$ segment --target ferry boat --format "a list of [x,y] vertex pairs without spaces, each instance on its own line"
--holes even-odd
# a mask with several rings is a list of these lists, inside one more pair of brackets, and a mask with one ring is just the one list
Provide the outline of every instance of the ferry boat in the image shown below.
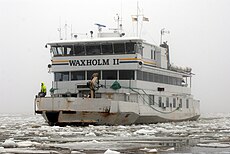
[[35,112],[42,115],[49,125],[87,125],[91,124],[96,125],[119,125],[146,124],[162,122],[171,122],[189,120],[196,120],[200,117],[199,100],[195,100],[191,92],[191,83],[193,74],[191,68],[184,68],[171,65],[169,55],[169,45],[165,42],[158,46],[147,42],[143,39],[139,37],[125,37],[123,32],[115,31],[112,33],[106,33],[101,31],[102,25],[98,24],[99,30],[98,37],[94,37],[92,30],[90,38],[80,39],[60,40],[47,43],[47,47],[51,50],[51,62],[48,66],[54,77],[50,91],[50,96],[41,97],[37,94],[34,102],[35,108]]

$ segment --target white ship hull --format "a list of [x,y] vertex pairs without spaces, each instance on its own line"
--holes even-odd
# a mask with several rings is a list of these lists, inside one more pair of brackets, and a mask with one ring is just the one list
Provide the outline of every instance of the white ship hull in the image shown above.
[[169,122],[189,120],[196,120],[200,117],[199,108],[199,102],[193,101],[190,108],[163,108],[151,106],[142,102],[136,103],[138,102],[113,101],[114,100],[100,98],[100,99],[79,98],[69,97],[43,97],[35,99],[35,112],[42,114],[46,121],[51,125],[67,125],[71,124],[78,125],[87,125],[91,124],[98,125],[121,125],[142,124],[146,124],[162,122]]

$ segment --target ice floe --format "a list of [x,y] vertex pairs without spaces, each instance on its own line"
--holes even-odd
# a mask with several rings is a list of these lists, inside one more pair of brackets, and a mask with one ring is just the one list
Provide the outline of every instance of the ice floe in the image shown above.
[[116,151],[114,151],[109,149],[105,151],[104,154],[120,154],[120,152]]
[[197,144],[197,146],[204,147],[218,148],[229,148],[230,146],[230,144],[218,143],[208,143],[206,144]]
[[[190,143],[200,148],[206,147],[209,148],[230,148],[230,136],[230,114],[225,115],[221,114],[210,116],[212,117],[207,116],[196,121],[169,123],[162,123],[145,125],[115,126],[95,126],[91,125],[86,127],[80,127],[68,126],[64,127],[54,126],[48,126],[40,115],[35,116],[33,115],[0,115],[0,153],[6,152],[10,153],[22,153],[23,151],[27,153],[39,153],[60,152],[60,149],[67,149],[71,150],[71,153],[83,153],[88,150],[93,151],[91,150],[101,151],[98,153],[103,153],[112,148],[115,152],[128,150],[129,149],[136,149],[140,151],[145,151],[146,153],[153,149],[157,148],[158,152],[176,151],[175,148],[178,144],[184,145]],[[190,142],[194,139],[194,143]]]
[[2,146],[5,148],[16,148],[18,146],[16,142],[15,142],[13,138],[9,139],[8,139],[3,142],[5,143],[2,143]]

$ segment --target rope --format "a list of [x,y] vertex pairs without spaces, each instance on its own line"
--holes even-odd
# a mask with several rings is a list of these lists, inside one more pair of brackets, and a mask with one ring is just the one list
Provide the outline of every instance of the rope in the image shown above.
[[[179,108],[178,106],[175,110],[174,110],[167,112],[161,111],[155,108],[148,103],[142,95],[143,94],[141,94],[137,91],[133,89],[135,88],[128,87],[122,86],[121,87],[121,88],[128,89],[129,89],[136,93],[143,98],[144,103],[146,103],[149,107],[158,112],[164,114],[169,114],[174,112],[180,109]],[[150,100],[152,100],[150,96],[142,89],[138,88],[136,88],[134,89],[142,90],[143,91],[145,95],[147,95]],[[154,104],[160,105],[158,103],[154,102]],[[107,87],[103,85],[102,85],[100,86]]]
[[[169,114],[174,112],[178,110],[179,110],[179,108],[178,106],[175,110],[168,112],[164,112],[157,109],[151,106],[139,92],[134,90],[133,88],[128,88],[130,89],[134,92],[135,92],[140,96],[142,97],[144,101],[149,107],[158,112],[164,114]],[[150,99],[151,99],[150,96],[146,94],[146,93],[142,88],[142,90],[149,98]],[[154,102],[155,103],[159,105],[158,103]]]

